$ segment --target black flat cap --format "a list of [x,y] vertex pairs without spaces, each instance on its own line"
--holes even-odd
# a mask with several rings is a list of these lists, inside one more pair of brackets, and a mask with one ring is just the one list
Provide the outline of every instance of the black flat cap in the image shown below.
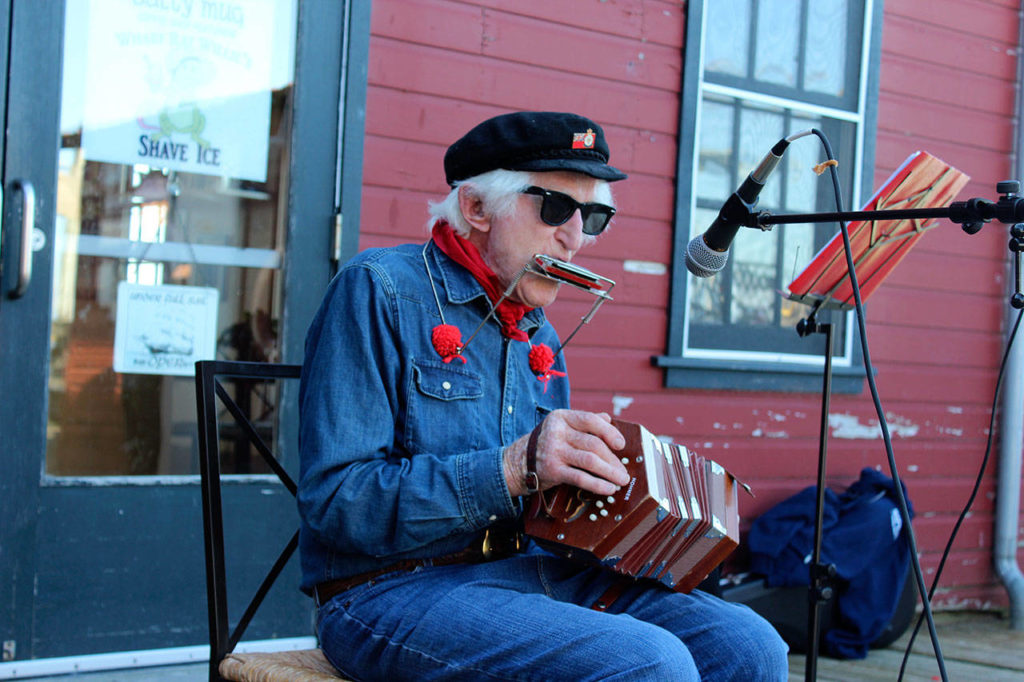
[[583,173],[599,179],[613,181],[625,179],[627,175],[608,164],[609,150],[603,131],[598,124],[582,116],[570,113],[548,112],[516,112],[495,117],[480,123],[448,148],[444,158],[446,180],[451,187],[456,182],[496,169],[532,171],[546,171],[565,170]]

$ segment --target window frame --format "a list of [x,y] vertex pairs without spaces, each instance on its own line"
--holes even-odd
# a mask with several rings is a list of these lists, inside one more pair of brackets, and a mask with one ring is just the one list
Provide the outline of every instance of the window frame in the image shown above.
[[[728,86],[704,82],[703,74],[705,23],[705,0],[694,0],[688,4],[684,64],[680,97],[679,141],[676,175],[674,226],[667,349],[666,354],[652,357],[652,364],[665,370],[664,380],[666,387],[796,392],[820,391],[822,386],[824,335],[814,335],[805,340],[820,349],[810,355],[735,351],[725,352],[686,348],[689,276],[685,264],[686,248],[690,238],[690,225],[698,202],[693,191],[698,160],[699,112],[704,91],[730,96],[747,93]],[[860,195],[861,178],[873,179],[874,157],[877,122],[883,0],[865,0],[860,67],[863,77],[859,85],[856,137],[861,159],[854,173],[854,188],[844,188],[844,204],[848,209]],[[862,352],[853,335],[855,324],[851,313],[818,313],[818,322],[828,321],[830,316],[847,315],[843,345],[847,350],[845,357],[833,357],[832,390],[838,393],[857,393],[862,390],[864,375]],[[753,102],[792,105],[793,100],[782,100],[772,94],[761,94],[748,99]],[[815,101],[806,101],[806,109],[817,111],[832,110]]]

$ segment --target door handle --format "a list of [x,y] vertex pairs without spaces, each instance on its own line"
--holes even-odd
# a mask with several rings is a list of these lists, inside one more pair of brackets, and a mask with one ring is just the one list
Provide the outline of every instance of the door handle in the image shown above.
[[32,274],[33,248],[33,232],[35,224],[35,209],[36,205],[34,188],[30,181],[15,179],[11,184],[12,192],[20,192],[22,199],[22,211],[19,261],[17,271],[17,281],[15,285],[8,293],[9,298],[19,298],[24,295],[30,283]]

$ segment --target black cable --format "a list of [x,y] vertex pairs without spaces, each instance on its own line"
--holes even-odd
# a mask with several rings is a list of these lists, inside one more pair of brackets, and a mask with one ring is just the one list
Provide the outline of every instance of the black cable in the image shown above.
[[[891,474],[895,483],[894,487],[910,550],[910,556],[923,606],[923,614],[927,621],[941,677],[944,682],[948,682],[944,661],[937,635],[918,554],[916,541],[902,484],[897,469],[887,422],[874,379],[874,373],[867,342],[865,316],[847,225],[845,221],[839,221],[850,279],[854,297],[860,342],[863,354],[866,375],[882,433]],[[838,212],[843,212],[842,197],[835,162],[829,166]],[[830,143],[824,133],[816,128],[811,130],[820,139],[829,161],[835,161]]]
[[[989,430],[985,452],[973,489],[952,531],[943,553],[936,571],[928,598],[933,599],[943,570],[956,537],[976,498],[983,480],[983,476],[989,462],[995,429],[995,420],[998,406],[998,402],[1009,354],[1022,319],[1024,315],[1024,310],[1021,310],[1008,338],[997,376],[997,381],[994,393],[989,425]],[[922,618],[919,617],[907,645],[901,666],[898,680],[902,680],[913,644],[922,624]]]

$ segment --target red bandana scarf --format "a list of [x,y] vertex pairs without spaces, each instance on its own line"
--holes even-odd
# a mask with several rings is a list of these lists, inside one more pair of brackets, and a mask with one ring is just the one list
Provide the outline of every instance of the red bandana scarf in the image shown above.
[[[500,300],[495,309],[495,315],[499,322],[502,334],[510,339],[530,343],[529,336],[517,327],[523,316],[532,309],[526,305],[502,298],[504,291],[495,273],[485,262],[474,245],[456,234],[446,221],[438,221],[431,232],[433,240],[440,250],[468,270],[483,287],[493,306]],[[465,358],[461,356],[462,347],[459,330],[451,325],[442,324],[434,328],[432,335],[434,347],[446,363],[457,358],[465,363]],[[554,353],[546,344],[530,345],[529,366],[543,384],[546,393],[548,381],[554,376],[565,377],[565,373],[552,369],[554,362]]]
[[[496,274],[484,261],[479,252],[473,244],[456,234],[450,225],[444,221],[438,221],[432,231],[433,241],[445,254],[467,269],[483,287],[493,306],[501,299],[504,292]],[[528,335],[517,326],[524,315],[533,308],[507,298],[495,307],[495,314],[501,326],[502,334],[508,338],[524,342],[529,341]]]

